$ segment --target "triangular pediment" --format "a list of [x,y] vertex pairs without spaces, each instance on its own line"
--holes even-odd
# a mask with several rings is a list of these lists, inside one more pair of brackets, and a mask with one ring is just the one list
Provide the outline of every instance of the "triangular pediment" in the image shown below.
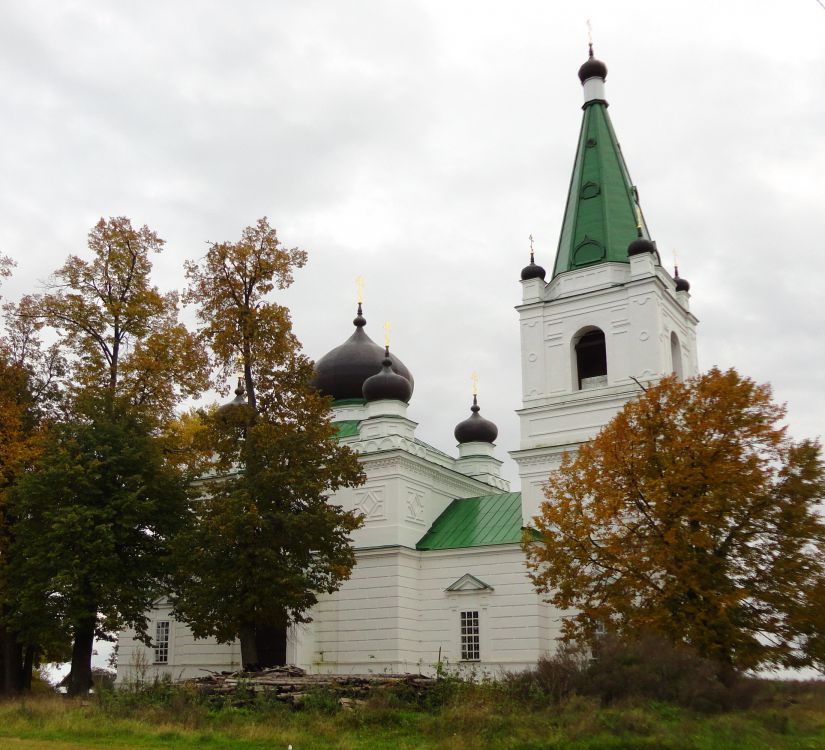
[[444,590],[448,592],[458,593],[469,592],[492,591],[493,587],[469,573],[468,572]]

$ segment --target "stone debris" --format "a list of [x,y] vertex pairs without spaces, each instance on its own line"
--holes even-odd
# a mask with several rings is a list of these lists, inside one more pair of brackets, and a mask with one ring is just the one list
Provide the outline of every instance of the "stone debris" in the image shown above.
[[296,706],[301,705],[312,690],[323,689],[335,695],[343,708],[351,710],[364,704],[369,694],[377,689],[404,686],[418,693],[422,694],[437,684],[438,680],[419,674],[330,674],[308,673],[299,667],[288,665],[263,669],[252,672],[211,672],[207,675],[185,681],[205,694],[218,695],[245,694],[249,696],[264,694]]

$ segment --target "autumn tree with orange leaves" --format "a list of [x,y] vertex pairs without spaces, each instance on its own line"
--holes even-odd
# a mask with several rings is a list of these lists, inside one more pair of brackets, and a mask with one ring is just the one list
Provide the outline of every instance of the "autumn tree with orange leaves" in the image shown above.
[[349,578],[355,559],[350,533],[362,525],[361,516],[329,501],[338,488],[361,485],[365,478],[355,453],[337,441],[337,428],[330,420],[329,400],[312,387],[313,363],[302,352],[287,309],[273,298],[273,292],[287,288],[308,257],[305,251],[283,246],[274,227],[264,218],[243,230],[239,241],[212,243],[203,259],[185,264],[190,285],[184,299],[196,305],[201,337],[208,347],[219,384],[236,371],[242,375],[237,400],[206,417],[204,435],[212,455],[212,470],[221,480],[203,484],[193,522],[177,537],[178,563],[172,598],[176,620],[189,624],[196,638],[213,637],[223,643],[239,640],[243,667],[266,667],[286,663],[286,629],[294,623],[308,622],[320,592],[333,593]]
[[148,640],[146,612],[165,586],[169,540],[184,522],[188,508],[186,478],[177,456],[168,450],[174,441],[167,433],[182,398],[196,396],[207,383],[207,356],[195,337],[178,319],[178,293],[160,291],[152,279],[152,258],[163,249],[164,241],[148,227],[135,227],[126,216],[100,220],[88,233],[88,251],[84,257],[70,255],[51,277],[47,293],[22,300],[18,318],[54,329],[69,367],[63,417],[46,434],[36,464],[17,483],[13,496],[19,520],[15,527],[16,594],[32,610],[43,602],[69,633],[72,641],[71,670],[66,682],[69,694],[84,694],[91,686],[91,661],[95,637],[106,637],[127,625],[134,627],[139,637]]
[[821,628],[825,623],[818,604],[825,590],[825,525],[818,505],[825,495],[825,470],[818,441],[790,439],[781,423],[786,409],[772,400],[771,388],[729,371],[714,370],[682,383],[673,375],[650,387],[626,405],[592,442],[582,445],[576,455],[565,455],[560,468],[549,477],[540,513],[534,520],[538,535],[526,536],[524,543],[532,582],[551,604],[572,613],[564,622],[564,639],[587,643],[604,630],[626,636],[652,630],[689,646],[703,656],[732,667],[825,665]]
[[[57,345],[44,348],[38,334],[39,324],[25,314],[32,302],[24,297],[19,303],[3,303],[4,330],[0,336],[0,694],[15,693],[30,687],[33,667],[38,660],[62,655],[66,640],[58,624],[38,602],[36,607],[28,606],[22,601],[14,581],[16,538],[18,534],[20,518],[12,500],[19,481],[29,473],[38,457],[43,436],[59,410],[60,396],[59,382],[64,373],[65,363]],[[9,275],[14,263],[0,254],[0,280]]]

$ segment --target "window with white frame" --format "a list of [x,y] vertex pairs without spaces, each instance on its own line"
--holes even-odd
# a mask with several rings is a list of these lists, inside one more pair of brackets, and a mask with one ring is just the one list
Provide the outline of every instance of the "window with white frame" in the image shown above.
[[154,663],[163,664],[168,663],[169,653],[169,645],[170,621],[156,621],[154,644]]
[[479,612],[475,610],[460,612],[461,659],[464,661],[476,661],[480,660],[480,641]]

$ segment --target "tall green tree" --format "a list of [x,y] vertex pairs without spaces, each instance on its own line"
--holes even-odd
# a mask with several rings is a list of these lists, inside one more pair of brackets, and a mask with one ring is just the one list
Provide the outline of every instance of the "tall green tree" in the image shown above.
[[[49,617],[41,605],[34,610],[24,608],[19,592],[13,583],[13,573],[15,566],[14,543],[18,530],[18,516],[13,506],[12,497],[18,481],[31,469],[38,455],[40,438],[57,409],[60,392],[56,385],[62,373],[64,363],[56,347],[42,348],[38,335],[38,324],[20,313],[28,307],[26,298],[18,304],[4,304],[5,332],[0,338],[0,693],[16,692],[30,686],[32,669],[39,656],[58,657],[56,648],[62,645],[62,632],[57,621]],[[0,277],[9,275],[12,264],[9,259],[0,257]]]
[[236,403],[212,412],[207,418],[207,433],[214,457],[215,480],[203,484],[203,493],[196,507],[196,522],[179,536],[180,562],[174,605],[176,617],[188,623],[197,637],[215,636],[221,643],[239,639],[244,667],[283,663],[287,625],[306,621],[319,593],[335,591],[349,576],[355,560],[349,534],[361,525],[361,518],[329,502],[329,495],[341,487],[359,485],[364,478],[355,454],[337,442],[335,427],[329,422],[329,402],[310,386],[313,368],[292,331],[288,309],[273,302],[267,295],[292,283],[294,269],[305,265],[305,251],[284,248],[265,218],[244,230],[238,243],[214,243],[201,263],[187,263],[189,286],[185,299],[197,305],[202,335],[211,350],[214,368],[221,378],[240,369],[242,375]]
[[145,410],[106,392],[82,394],[75,402],[72,418],[54,426],[47,435],[34,468],[17,483],[13,504],[18,516],[12,548],[12,587],[16,591],[23,613],[46,609],[44,620],[61,622],[72,637],[70,694],[84,693],[91,686],[91,658],[95,636],[103,637],[128,625],[146,638],[146,614],[155,599],[164,592],[170,566],[168,540],[187,520],[188,499],[185,478],[165,454],[163,441],[157,438],[157,420]]
[[[32,532],[19,544],[33,545],[25,554],[31,563],[19,580],[34,600],[45,581],[51,584],[44,592],[72,634],[73,645],[69,692],[81,693],[90,687],[93,638],[121,625],[132,625],[141,633],[145,625],[143,614],[159,591],[157,560],[162,558],[167,536],[177,528],[176,515],[183,511],[171,461],[159,460],[156,443],[174,417],[175,407],[183,397],[197,395],[208,381],[208,365],[201,345],[178,320],[178,294],[160,292],[150,279],[152,258],[165,243],[149,227],[134,228],[126,217],[99,220],[88,236],[89,259],[72,256],[55,272],[47,293],[31,301],[30,316],[56,329],[70,362],[70,396],[64,421],[45,444],[36,474],[19,489],[20,516],[58,524],[40,537],[52,545],[41,544]],[[48,579],[34,575],[37,570],[48,571]],[[147,488],[159,493],[155,498],[144,494]],[[134,443],[129,444],[128,432],[134,431]]]
[[810,440],[792,441],[781,424],[786,409],[772,400],[771,389],[734,372],[714,370],[683,383],[667,377],[627,404],[593,441],[582,446],[575,456],[566,455],[559,469],[549,477],[540,514],[534,519],[540,538],[524,537],[533,584],[554,604],[573,613],[564,623],[566,639],[590,641],[601,628],[627,635],[650,630],[687,644],[706,657],[732,667],[822,665],[822,593],[825,589],[825,525],[818,507],[825,495],[825,475],[819,443]]

